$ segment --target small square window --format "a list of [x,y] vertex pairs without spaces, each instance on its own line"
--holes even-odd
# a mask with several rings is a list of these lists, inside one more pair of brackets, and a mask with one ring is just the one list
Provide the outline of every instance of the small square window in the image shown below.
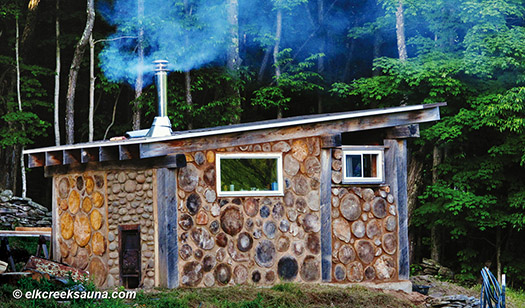
[[282,153],[229,153],[227,154],[216,154],[217,191],[219,196],[276,196],[283,195]]
[[356,148],[354,149],[343,149],[343,183],[373,183],[378,184],[384,182],[384,153],[383,149],[373,149],[369,148],[363,149]]

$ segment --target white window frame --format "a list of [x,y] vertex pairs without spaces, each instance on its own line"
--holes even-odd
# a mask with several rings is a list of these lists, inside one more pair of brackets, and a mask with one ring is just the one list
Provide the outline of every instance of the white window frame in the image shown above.
[[[284,187],[283,166],[282,153],[246,153],[216,153],[216,184],[217,194],[219,197],[238,196],[284,196]],[[222,191],[221,178],[221,159],[230,159],[228,158],[239,159],[253,159],[251,158],[259,159],[263,158],[266,159],[277,159],[277,181],[278,189],[274,191]]]
[[[342,160],[343,180],[343,184],[381,184],[385,182],[384,150],[384,147],[374,146],[368,146],[364,147],[342,147],[343,153]],[[346,171],[347,171],[346,164],[346,155],[361,155],[361,166],[363,166],[363,154],[374,154],[379,155],[376,162],[377,176],[375,177],[351,177],[347,176]]]

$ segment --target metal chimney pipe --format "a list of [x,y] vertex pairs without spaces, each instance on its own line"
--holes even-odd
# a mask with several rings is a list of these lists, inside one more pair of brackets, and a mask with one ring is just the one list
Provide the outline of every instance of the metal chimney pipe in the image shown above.
[[167,115],[167,71],[168,61],[164,60],[154,60],[155,67],[156,83],[158,98],[158,115],[154,119],[152,126],[146,135],[146,137],[159,137],[170,136],[172,132],[171,123]]

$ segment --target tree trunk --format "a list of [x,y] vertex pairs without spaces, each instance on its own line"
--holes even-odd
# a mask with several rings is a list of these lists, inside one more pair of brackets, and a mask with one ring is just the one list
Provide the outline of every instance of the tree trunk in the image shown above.
[[139,25],[138,42],[138,50],[137,55],[139,63],[139,70],[135,84],[135,99],[133,104],[132,127],[133,130],[140,130],[141,126],[141,110],[140,105],[139,98],[142,94],[143,84],[143,73],[142,69],[144,62],[144,31],[143,27],[144,9],[144,0],[138,0],[138,12],[140,27]]
[[[320,31],[320,39],[321,43],[319,45],[319,52],[324,54],[326,47],[326,31],[324,27],[324,0],[317,0],[318,12],[318,23]],[[319,114],[323,112],[323,100],[322,93],[318,90],[317,97],[318,101],[317,102],[317,110]],[[323,74],[325,69],[324,56],[318,58],[318,72],[321,76]]]
[[191,76],[190,71],[186,71],[185,73],[184,71],[185,83],[185,90],[186,94],[185,97],[188,110],[187,112],[188,120],[187,128],[191,130],[192,128],[193,130],[193,118],[192,114],[193,102],[191,90]]
[[59,116],[59,112],[60,80],[61,61],[60,38],[60,33],[59,10],[59,6],[60,0],[56,0],[56,17],[55,22],[56,44],[56,51],[55,55],[56,59],[55,80],[54,95],[54,123],[55,143],[57,146],[60,145],[60,131]]
[[407,53],[405,35],[405,28],[404,13],[403,4],[402,0],[398,0],[398,4],[396,12],[396,29],[397,43],[399,59],[402,61],[406,61],[407,59]]
[[[19,30],[18,15],[16,18],[16,34],[15,47],[16,69],[16,82],[17,94],[18,108],[19,112],[22,112],[21,87],[20,72],[19,45],[19,41],[20,37],[19,34]],[[27,194],[25,165],[23,155],[20,154],[20,168],[21,172],[22,190],[22,197],[25,198]],[[20,152],[21,154],[24,148],[25,147],[21,146]],[[22,129],[24,132],[25,128],[22,123]]]
[[68,85],[66,108],[66,144],[74,144],[74,105],[76,85],[83,55],[88,44],[90,35],[91,35],[94,23],[95,17],[94,0],[87,0],[87,18],[85,27],[82,35],[76,46],[71,66],[70,67]]
[[[281,74],[280,66],[278,64],[278,57],[282,32],[282,9],[278,9],[277,11],[276,18],[276,27],[275,44],[273,50],[273,58],[275,69],[275,80],[277,85],[279,85],[279,81]],[[283,114],[283,106],[278,106],[277,115],[278,119],[282,118]]]
[[[407,214],[408,226],[411,227],[411,220],[412,214],[416,207],[419,194],[423,180],[423,162],[417,159],[415,155],[412,154],[408,163],[407,186]],[[416,231],[411,228],[409,230],[409,250],[410,264],[414,264],[414,258],[415,254],[414,245],[415,238],[414,233]]]
[[94,64],[95,58],[95,43],[91,34],[89,38],[90,60],[90,72],[89,95],[89,113],[88,120],[89,126],[88,141],[91,142],[93,141],[94,131],[94,106],[95,84]]
[[22,57],[25,57],[26,53],[29,50],[22,46],[26,46],[31,39],[36,25],[40,0],[30,0],[28,4],[28,11],[24,28],[21,39],[19,43],[20,47],[20,53]]
[[496,253],[497,273],[497,278],[501,286],[502,279],[501,281],[502,276],[502,272],[501,253],[502,241],[501,236],[502,238],[501,231],[501,227],[497,227],[496,230]]
[[[441,248],[442,248],[441,243],[441,237],[440,226],[436,225],[437,224],[432,224],[431,229],[431,259],[435,260],[436,262],[440,262]],[[432,184],[436,184],[439,178],[438,167],[441,163],[442,159],[442,153],[440,148],[436,144],[433,148],[433,153],[432,176]]]
[[257,79],[259,83],[263,83],[262,82],[264,78],[264,72],[266,71],[266,67],[268,66],[269,59],[273,49],[271,48],[267,48],[264,55],[258,74],[258,78]]
[[239,70],[241,62],[239,54],[239,38],[238,7],[238,0],[228,0],[228,19],[230,31],[230,42],[227,51],[227,68],[233,79],[233,81],[230,86],[230,95],[232,98],[232,107],[230,111],[231,115],[230,120],[230,124],[235,124],[240,123],[241,105],[241,99],[239,89],[237,85],[239,77]]

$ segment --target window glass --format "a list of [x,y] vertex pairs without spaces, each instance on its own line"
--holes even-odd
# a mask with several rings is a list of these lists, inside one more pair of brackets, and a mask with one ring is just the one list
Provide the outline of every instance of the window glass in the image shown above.
[[277,191],[277,159],[273,158],[227,158],[223,157],[221,160],[221,185],[222,191]]
[[343,161],[344,173],[343,182],[348,183],[381,183],[384,181],[383,168],[383,149],[373,149],[367,148],[365,149],[352,149],[344,150],[344,157]]
[[352,177],[362,177],[361,173],[362,169],[361,164],[361,155],[346,155],[346,172],[347,176]]

